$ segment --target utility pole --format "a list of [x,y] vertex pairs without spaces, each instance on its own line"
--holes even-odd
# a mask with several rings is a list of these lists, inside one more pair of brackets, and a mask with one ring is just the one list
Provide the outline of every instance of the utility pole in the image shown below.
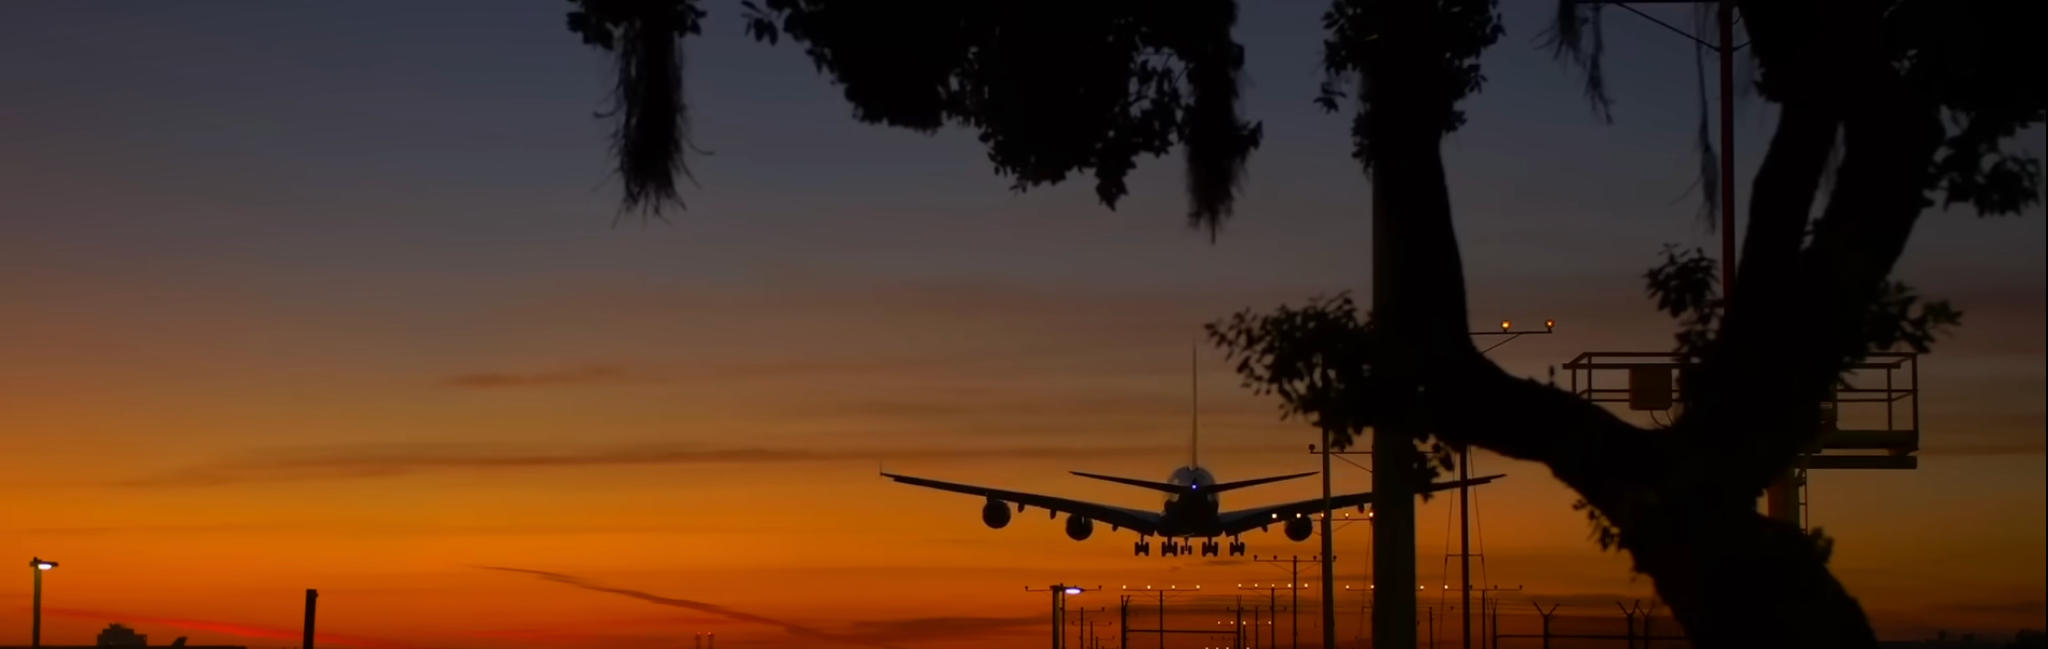
[[[1269,596],[1269,604],[1267,610],[1274,614],[1273,623],[1277,625],[1277,613],[1281,610],[1277,606],[1277,590],[1290,590],[1293,603],[1291,605],[1295,623],[1298,623],[1298,592],[1303,586],[1300,582],[1283,585],[1277,584],[1268,584],[1262,585],[1257,583],[1247,586],[1241,584],[1237,585],[1240,590],[1255,591],[1266,591]],[[1266,562],[1285,562],[1277,557],[1270,559],[1261,560],[1255,556],[1253,561]],[[1296,629],[1294,643],[1295,647],[1299,647],[1298,628]],[[1273,639],[1269,641],[1269,647],[1277,642],[1277,628]],[[1293,560],[1298,564],[1298,558]]]
[[1078,615],[1076,627],[1077,639],[1080,639],[1082,649],[1086,649],[1086,641],[1084,636],[1086,624],[1086,607],[1077,610]]
[[[1480,594],[1480,603],[1477,610],[1483,627],[1488,624],[1488,593],[1495,592],[1518,592],[1523,590],[1523,586],[1518,585],[1512,588],[1506,588],[1495,586],[1469,589]],[[1501,600],[1496,596],[1493,602],[1490,627],[1493,640],[1492,645],[1498,645],[1498,606]],[[1479,635],[1484,640],[1489,634],[1484,627]],[[1491,646],[1486,643],[1482,643],[1482,648]],[[1470,614],[1468,609],[1468,620]]]
[[1427,645],[1429,649],[1436,649],[1436,644],[1435,633],[1436,625],[1434,617],[1434,606],[1426,608],[1427,616],[1427,628],[1428,632],[1427,637],[1428,643]]
[[[1470,445],[1462,445],[1458,450],[1458,500],[1461,590],[1461,649],[1472,649],[1472,597],[1470,529],[1471,525],[1470,498],[1471,484],[1464,484],[1470,477],[1469,455]],[[1544,330],[1514,330],[1512,321],[1503,319],[1499,331],[1481,331],[1467,332],[1473,336],[1507,336],[1480,351],[1484,354],[1526,335],[1544,335],[1554,333],[1555,320],[1544,320]]]
[[[1291,648],[1296,649],[1300,648],[1298,627],[1299,613],[1299,591],[1304,583],[1299,578],[1299,564],[1302,560],[1296,555],[1284,559],[1279,557],[1262,558],[1254,554],[1252,561],[1258,563],[1287,563],[1290,567],[1290,581],[1288,585],[1291,595],[1291,613],[1290,630],[1292,635]],[[1310,557],[1309,561],[1321,563],[1327,573],[1334,557],[1326,561],[1323,555]],[[1255,583],[1252,590],[1268,589],[1269,593],[1277,587],[1261,588]],[[1330,609],[1330,599],[1326,597],[1325,608]],[[1326,620],[1325,625],[1330,627],[1334,623]],[[1330,591],[1327,583],[1324,591]],[[1327,453],[1327,446],[1322,449]]]
[[1119,636],[1118,649],[1129,649],[1129,621],[1130,595],[1120,595]]
[[[1471,579],[1470,514],[1469,485],[1461,485],[1459,489],[1460,531],[1461,597],[1462,618],[1461,641],[1461,649],[1472,649],[1472,621],[1471,604],[1472,584]],[[1469,478],[1469,444],[1461,447],[1458,459],[1458,479],[1462,481]]]
[[317,589],[305,589],[304,610],[302,636],[302,649],[314,649],[316,637],[316,615],[318,594]]
[[[1321,460],[1323,502],[1320,529],[1321,557],[1334,558],[1332,531],[1331,481],[1330,470],[1330,432],[1326,429],[1322,431]],[[1321,564],[1321,578],[1323,647],[1327,649],[1335,646],[1335,617],[1334,568],[1332,560],[1323,560]],[[1294,648],[1299,649],[1298,626],[1298,595],[1294,607]],[[1297,575],[1294,583],[1300,583]]]
[[1243,615],[1244,611],[1243,606],[1243,599],[1241,595],[1237,597],[1237,603],[1234,609],[1235,615],[1235,636],[1233,649],[1250,649],[1244,644]]
[[1253,619],[1251,647],[1256,648],[1258,644],[1259,640],[1260,619],[1258,606],[1252,607]]
[[[1088,607],[1076,608],[1077,617],[1075,622],[1077,639],[1080,639],[1080,649],[1087,649],[1089,645],[1088,640],[1093,634],[1093,623],[1087,620]],[[1106,612],[1105,608],[1097,607],[1095,612]]]

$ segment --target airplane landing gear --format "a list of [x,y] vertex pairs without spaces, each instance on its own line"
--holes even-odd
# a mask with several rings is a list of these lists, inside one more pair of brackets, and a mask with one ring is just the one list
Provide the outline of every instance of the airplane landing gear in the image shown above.
[[1177,556],[1180,552],[1182,547],[1181,544],[1174,542],[1170,540],[1162,541],[1160,556]]
[[1232,556],[1241,556],[1245,554],[1246,550],[1246,544],[1242,541],[1233,539],[1229,544],[1228,552]]
[[1134,556],[1150,555],[1150,543],[1141,539],[1140,541],[1134,543]]
[[1201,556],[1218,556],[1221,544],[1213,540],[1205,540],[1201,545]]

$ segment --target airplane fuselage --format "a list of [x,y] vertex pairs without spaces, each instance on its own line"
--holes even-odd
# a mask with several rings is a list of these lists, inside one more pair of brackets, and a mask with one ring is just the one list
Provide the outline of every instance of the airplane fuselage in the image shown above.
[[1175,493],[1167,495],[1162,513],[1163,524],[1159,534],[1169,537],[1213,537],[1221,534],[1218,515],[1220,511],[1219,494],[1200,490],[1203,486],[1216,484],[1213,474],[1198,466],[1186,466],[1175,470],[1168,479],[1169,484],[1190,487],[1190,493]]

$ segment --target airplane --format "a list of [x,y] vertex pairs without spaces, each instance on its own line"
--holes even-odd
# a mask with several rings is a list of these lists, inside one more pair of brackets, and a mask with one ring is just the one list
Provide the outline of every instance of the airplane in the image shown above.
[[[1247,545],[1238,537],[1246,532],[1279,523],[1288,539],[1299,542],[1308,539],[1313,529],[1313,516],[1325,510],[1321,498],[1222,512],[1218,499],[1222,492],[1315,475],[1308,472],[1221,483],[1198,462],[1198,427],[1192,431],[1190,463],[1173,471],[1165,483],[1075,471],[1073,475],[1154,490],[1167,494],[1162,512],[1153,512],[1037,494],[948,482],[881,471],[881,475],[898,483],[985,497],[981,520],[990,528],[1001,529],[1011,521],[1008,503],[1014,503],[1019,514],[1029,505],[1047,509],[1051,518],[1067,512],[1066,535],[1077,542],[1091,537],[1095,520],[1109,524],[1112,530],[1129,529],[1141,535],[1133,547],[1134,556],[1151,554],[1150,536],[1162,536],[1160,557],[1194,553],[1195,547],[1185,539],[1202,538],[1200,556],[1216,556],[1224,550],[1215,537],[1231,537],[1227,550],[1231,556],[1243,556]],[[1330,496],[1329,509],[1354,507],[1363,512],[1374,496],[1370,491]],[[1490,482],[1504,475],[1500,474],[1432,484],[1420,490],[1425,493]]]

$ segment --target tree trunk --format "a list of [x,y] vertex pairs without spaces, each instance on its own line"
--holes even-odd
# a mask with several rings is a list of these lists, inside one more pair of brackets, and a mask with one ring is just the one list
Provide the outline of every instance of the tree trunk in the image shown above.
[[1795,526],[1756,513],[1752,502],[1690,505],[1676,498],[1660,506],[1638,509],[1622,533],[1623,545],[1632,555],[1637,570],[1652,577],[1658,595],[1668,604],[1696,647],[1875,647],[1877,642],[1862,608],[1826,568],[1826,549]]
[[[1876,639],[1860,606],[1828,571],[1826,543],[1754,511],[1761,488],[1813,442],[1819,397],[1842,369],[1846,350],[1863,339],[1854,318],[1888,274],[1922,205],[1918,198],[1939,132],[1931,107],[1914,102],[1872,43],[1870,16],[1848,16],[1813,2],[1761,16],[1751,30],[1760,47],[1779,53],[1773,70],[1789,83],[1826,84],[1804,88],[1789,102],[1753,192],[1751,257],[1743,261],[1744,286],[1777,285],[1730,307],[1721,341],[1707,360],[1705,394],[1672,430],[1641,430],[1557,390],[1509,376],[1474,351],[1465,333],[1464,291],[1440,150],[1440,106],[1429,104],[1429,66],[1403,66],[1393,55],[1373,69],[1369,121],[1375,196],[1386,218],[1375,234],[1399,243],[1375,247],[1387,257],[1376,264],[1374,320],[1388,355],[1374,369],[1390,391],[1378,402],[1390,415],[1380,432],[1409,431],[1419,415],[1424,429],[1453,444],[1469,443],[1517,458],[1542,462],[1597,510],[1699,647],[1805,646],[1873,648]],[[1839,124],[1845,137],[1843,168],[1811,244],[1803,246],[1825,156]]]

